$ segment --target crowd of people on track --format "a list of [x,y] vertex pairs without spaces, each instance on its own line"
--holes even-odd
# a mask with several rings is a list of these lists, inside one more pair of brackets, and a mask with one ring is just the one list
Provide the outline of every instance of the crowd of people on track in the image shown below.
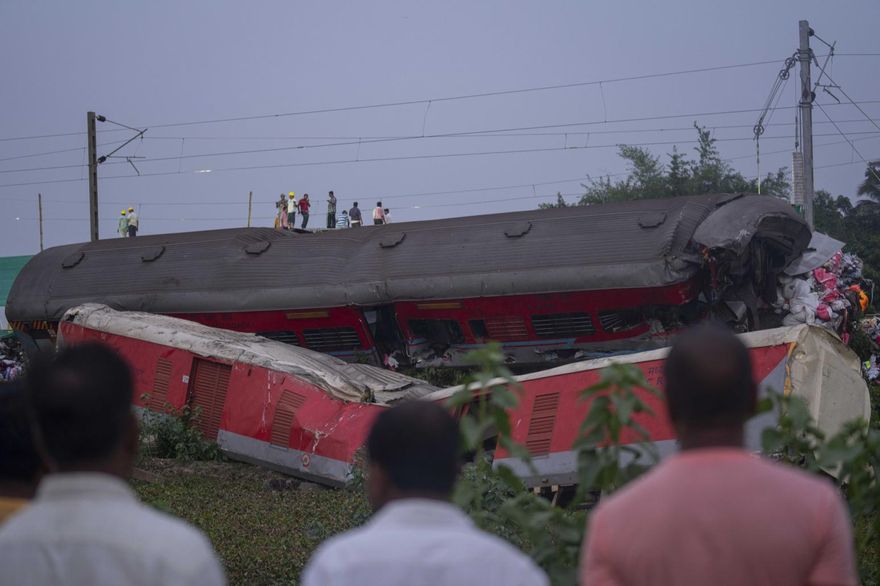
[[[310,214],[312,203],[307,192],[297,201],[295,192],[292,191],[286,194],[282,193],[275,205],[276,211],[274,222],[275,230],[296,230],[296,216],[299,212],[301,222],[299,229],[304,230],[308,229]],[[333,191],[329,191],[327,201],[326,230],[361,227],[364,223],[362,212],[358,202],[354,202],[349,210],[342,209],[341,212],[337,212],[337,199]],[[378,201],[372,211],[372,219],[373,225],[382,225],[391,223],[390,210],[382,205],[382,201]]]
[[[578,569],[580,585],[664,585],[671,584],[756,585],[857,584],[851,521],[838,489],[828,480],[758,456],[743,448],[745,422],[756,412],[758,394],[748,349],[728,331],[704,325],[678,336],[664,364],[665,410],[677,434],[678,451],[639,479],[600,502],[590,515]],[[223,565],[206,535],[189,524],[141,503],[128,483],[139,445],[139,422],[132,407],[134,388],[130,366],[113,350],[97,342],[65,347],[55,357],[34,362],[21,382],[0,385],[0,585],[225,585]],[[384,410],[376,419],[366,441],[366,488],[375,513],[363,526],[333,537],[320,545],[303,572],[300,583],[306,586],[378,585],[547,586],[548,578],[534,561],[509,542],[483,531],[450,499],[463,459],[459,426],[447,407],[417,399]],[[235,514],[218,501],[218,514]]]

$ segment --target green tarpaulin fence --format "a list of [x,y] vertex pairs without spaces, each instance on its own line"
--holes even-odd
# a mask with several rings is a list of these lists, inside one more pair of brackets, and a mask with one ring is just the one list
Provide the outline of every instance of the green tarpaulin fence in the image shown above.
[[10,290],[16,277],[25,264],[32,258],[28,255],[22,256],[0,257],[0,334],[2,334],[7,326],[4,312],[4,308]]

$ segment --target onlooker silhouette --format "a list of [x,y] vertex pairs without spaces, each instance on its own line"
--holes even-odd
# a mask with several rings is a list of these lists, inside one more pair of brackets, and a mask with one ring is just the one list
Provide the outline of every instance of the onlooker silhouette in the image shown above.
[[0,525],[12,515],[25,507],[34,496],[39,479],[41,468],[40,460],[35,449],[25,404],[25,400],[21,385],[16,382],[1,382],[0,387]]
[[138,444],[138,423],[132,410],[133,381],[128,365],[108,347],[93,343],[71,347],[60,352],[55,359],[30,369],[25,380],[38,448],[50,471],[42,480],[33,503],[0,527],[0,584],[35,585],[61,584],[98,586],[179,584],[184,585],[224,585],[224,574],[207,538],[188,524],[141,504],[126,481],[132,470]]
[[682,451],[603,502],[591,515],[581,563],[580,583],[592,585],[692,584],[733,585],[857,584],[850,522],[845,506],[832,484],[805,472],[760,458],[742,449],[744,422],[756,412],[757,392],[748,351],[732,333],[714,326],[702,326],[681,335],[674,344],[665,363],[666,402]]
[[431,585],[437,586],[498,585],[514,586],[547,585],[547,578],[531,559],[503,540],[479,530],[463,512],[448,502],[459,468],[459,440],[457,423],[444,409],[433,403],[415,401],[393,407],[378,416],[367,440],[369,497],[377,512],[366,525],[330,540],[321,546],[303,573],[303,586],[372,585],[390,586]]

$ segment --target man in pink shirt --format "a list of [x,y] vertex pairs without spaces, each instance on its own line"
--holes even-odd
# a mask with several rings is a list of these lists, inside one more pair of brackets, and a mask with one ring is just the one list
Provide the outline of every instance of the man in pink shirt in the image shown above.
[[675,343],[665,363],[667,409],[682,450],[639,479],[602,502],[592,514],[582,554],[579,582],[584,586],[619,585],[857,585],[849,513],[832,483],[801,471],[757,457],[743,450],[743,424],[755,412],[757,397],[748,351],[734,335],[716,327],[700,327],[682,335]]

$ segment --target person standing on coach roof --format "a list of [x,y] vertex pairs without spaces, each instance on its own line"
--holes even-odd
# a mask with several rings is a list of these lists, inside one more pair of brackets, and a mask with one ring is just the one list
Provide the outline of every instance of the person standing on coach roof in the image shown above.
[[118,231],[121,237],[128,237],[128,220],[126,217],[126,210],[121,210],[121,216],[118,222]]
[[131,206],[128,210],[128,237],[136,237],[139,226],[139,218],[134,209]]
[[506,541],[478,529],[460,509],[449,502],[459,468],[459,431],[457,423],[445,409],[433,403],[413,400],[384,411],[377,417],[367,440],[369,466],[367,484],[370,501],[377,512],[366,525],[331,539],[321,545],[304,570],[302,586],[339,586],[348,585],[383,586],[547,586],[548,579],[533,561]]
[[599,505],[590,518],[581,561],[580,580],[582,585],[742,585],[773,586],[818,585],[855,586],[857,582],[850,521],[844,501],[830,482],[802,471],[758,457],[743,449],[743,425],[755,412],[758,395],[747,348],[730,332],[715,326],[701,326],[678,337],[664,365],[667,410],[682,450]]
[[349,211],[349,219],[351,228],[360,227],[362,224],[362,220],[361,211],[358,207],[358,202],[354,202],[352,207]]
[[287,229],[292,230],[295,228],[295,219],[297,204],[295,197],[295,192],[290,191],[289,194],[289,200],[287,203]]
[[385,223],[384,209],[383,209],[381,201],[378,201],[372,213],[374,225],[381,225]]
[[337,201],[333,191],[329,191],[328,195],[327,216],[327,229],[334,229],[336,226],[336,215]]
[[37,444],[50,472],[42,481],[32,504],[0,527],[0,584],[20,586],[131,586],[148,585],[217,586],[225,584],[223,571],[206,536],[186,523],[140,503],[128,483],[138,446],[138,423],[132,408],[133,383],[128,365],[108,347],[93,343],[64,348],[51,362],[37,363],[26,373],[26,386]]
[[[299,203],[299,208],[302,219],[301,229],[306,229],[308,224],[309,216],[310,203],[308,194],[306,192],[301,199]],[[291,225],[291,230],[293,227]]]

